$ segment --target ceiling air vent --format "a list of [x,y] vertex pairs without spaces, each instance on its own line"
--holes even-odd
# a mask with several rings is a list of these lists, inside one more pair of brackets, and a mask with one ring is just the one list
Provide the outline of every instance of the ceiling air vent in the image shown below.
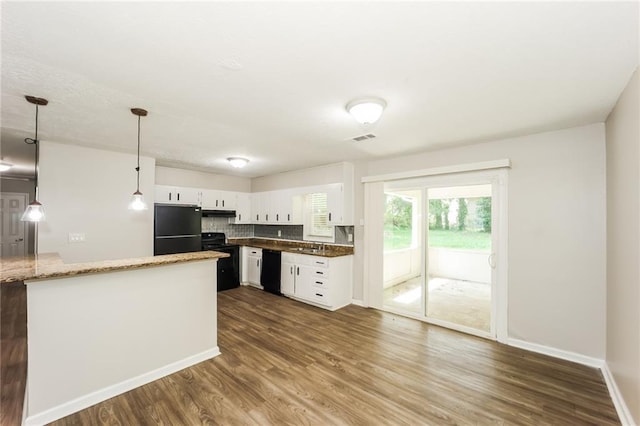
[[352,138],[353,141],[357,141],[357,142],[366,140],[376,138],[376,135],[372,134],[368,134],[364,135],[358,136]]

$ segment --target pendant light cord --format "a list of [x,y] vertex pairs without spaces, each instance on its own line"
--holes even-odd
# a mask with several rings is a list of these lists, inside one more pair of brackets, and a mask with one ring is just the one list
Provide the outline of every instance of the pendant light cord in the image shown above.
[[[34,166],[35,174],[36,190],[37,192],[39,165],[39,156],[38,123],[39,106],[40,105],[36,104],[35,125],[35,138],[24,138],[25,143],[35,145],[35,168]],[[37,198],[38,193],[35,197]]]
[[138,114],[138,136],[137,157],[137,165],[136,169],[137,175],[137,192],[139,192],[139,179],[140,173],[139,175],[140,169],[140,120],[141,118]]

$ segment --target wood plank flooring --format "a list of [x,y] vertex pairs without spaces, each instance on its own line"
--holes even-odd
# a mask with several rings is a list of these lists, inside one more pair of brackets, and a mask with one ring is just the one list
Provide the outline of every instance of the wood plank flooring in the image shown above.
[[26,290],[22,282],[0,285],[0,425],[19,425],[22,419],[22,411],[26,381],[27,358],[26,325]]
[[109,400],[58,421],[54,425],[112,424],[117,425],[282,424],[313,425],[364,424],[368,425],[429,424],[552,424],[559,425],[600,424],[620,424],[601,375],[598,370],[491,342],[395,315],[354,306],[329,312],[250,288],[245,287],[219,293],[219,343],[222,355]]

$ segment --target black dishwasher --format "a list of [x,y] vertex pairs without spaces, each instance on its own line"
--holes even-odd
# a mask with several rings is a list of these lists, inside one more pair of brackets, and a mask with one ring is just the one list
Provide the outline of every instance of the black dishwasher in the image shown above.
[[275,294],[280,295],[281,273],[281,252],[279,251],[262,249],[262,265],[260,282],[265,292],[266,291]]

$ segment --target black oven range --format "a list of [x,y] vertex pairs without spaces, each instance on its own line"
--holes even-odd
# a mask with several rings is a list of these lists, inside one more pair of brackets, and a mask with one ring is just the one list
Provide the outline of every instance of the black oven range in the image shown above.
[[218,232],[203,232],[201,235],[201,245],[203,251],[211,250],[230,254],[230,257],[218,259],[217,266],[217,292],[239,287],[240,283],[239,277],[240,275],[240,260],[239,245],[227,244],[226,234]]

